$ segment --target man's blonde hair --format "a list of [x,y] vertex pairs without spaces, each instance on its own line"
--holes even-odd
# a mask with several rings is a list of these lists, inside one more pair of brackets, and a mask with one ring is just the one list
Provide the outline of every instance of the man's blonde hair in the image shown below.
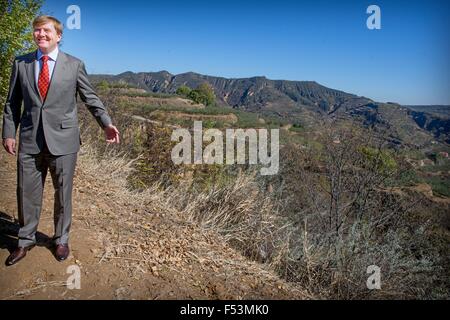
[[32,25],[33,29],[35,29],[37,27],[47,23],[52,22],[56,31],[58,35],[62,35],[63,31],[63,26],[61,22],[57,19],[54,17],[46,15],[42,15],[37,17],[33,20]]

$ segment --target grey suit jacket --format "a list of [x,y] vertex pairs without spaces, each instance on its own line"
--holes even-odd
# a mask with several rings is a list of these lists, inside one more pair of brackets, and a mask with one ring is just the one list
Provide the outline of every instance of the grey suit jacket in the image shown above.
[[[15,138],[17,130],[20,124],[19,141],[19,152],[33,154],[39,153],[42,149],[45,141],[50,152],[54,155],[63,155],[78,152],[80,147],[80,134],[77,115],[76,96],[78,92],[82,100],[102,128],[111,124],[111,120],[104,106],[95,92],[88,79],[84,64],[82,61],[59,50],[47,95],[46,100],[42,101],[35,79],[35,63],[37,63],[37,51],[32,52],[16,58],[13,65],[9,91],[4,109],[2,138]],[[40,121],[42,121],[42,127],[39,131]]]

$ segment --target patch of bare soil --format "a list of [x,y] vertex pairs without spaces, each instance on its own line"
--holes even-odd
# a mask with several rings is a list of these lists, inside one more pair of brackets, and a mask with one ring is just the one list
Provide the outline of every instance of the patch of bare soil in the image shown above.
[[130,96],[118,96],[118,102],[125,102],[125,103],[137,106],[147,105],[151,105],[161,107],[168,106],[181,108],[192,109],[203,109],[206,107],[202,104],[195,103],[190,100],[185,98],[177,97],[164,98],[144,96],[145,97],[139,96],[134,97]]
[[209,120],[212,121],[222,121],[226,123],[234,124],[237,123],[238,119],[236,115],[232,113],[228,114],[218,115],[196,114],[192,114],[175,111],[162,111],[158,110],[151,113],[152,118],[159,119],[168,119],[166,118],[175,119],[185,119],[203,121]]

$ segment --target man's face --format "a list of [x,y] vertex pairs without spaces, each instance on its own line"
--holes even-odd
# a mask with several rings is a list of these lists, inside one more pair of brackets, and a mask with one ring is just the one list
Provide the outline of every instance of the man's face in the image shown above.
[[35,27],[33,33],[33,37],[36,44],[43,53],[48,53],[55,49],[58,43],[61,39],[61,35],[57,33],[55,28],[52,22],[50,22]]

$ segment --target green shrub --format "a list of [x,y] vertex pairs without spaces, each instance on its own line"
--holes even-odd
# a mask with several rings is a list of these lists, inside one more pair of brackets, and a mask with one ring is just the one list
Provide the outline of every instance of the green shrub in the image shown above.
[[189,86],[184,85],[180,86],[176,91],[176,94],[187,97],[191,91],[191,88],[187,87]]
[[205,106],[209,106],[214,105],[215,101],[215,96],[213,88],[207,83],[202,83],[204,84],[199,85],[196,89],[192,90],[188,93],[187,97],[194,101],[194,102],[204,104]]

